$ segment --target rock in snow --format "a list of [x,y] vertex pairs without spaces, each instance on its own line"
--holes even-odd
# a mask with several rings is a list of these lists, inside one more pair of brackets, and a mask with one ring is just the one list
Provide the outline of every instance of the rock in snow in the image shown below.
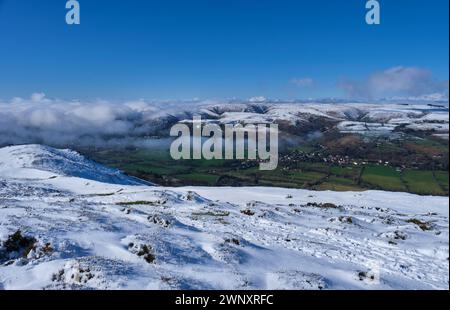
[[175,188],[153,187],[119,172],[99,165],[70,150],[58,150],[38,145],[26,145],[0,149],[0,288],[9,289],[449,289],[449,259],[449,203],[447,198],[378,191],[354,192],[321,192],[276,188],[225,188],[193,187]]

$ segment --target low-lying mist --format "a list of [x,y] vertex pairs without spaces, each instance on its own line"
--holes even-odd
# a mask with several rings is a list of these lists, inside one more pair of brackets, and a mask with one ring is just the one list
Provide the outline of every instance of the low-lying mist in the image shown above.
[[[170,144],[174,138],[169,137],[169,131],[171,126],[181,120],[191,119],[194,114],[206,106],[215,105],[212,113],[221,113],[223,109],[232,108],[224,103],[209,101],[187,101],[151,102],[142,100],[123,102],[113,102],[101,100],[89,101],[50,99],[41,93],[35,93],[29,99],[17,98],[7,101],[0,101],[0,147],[8,145],[33,144],[43,144],[55,147],[79,149],[92,148],[102,149],[125,148],[137,148],[169,150]],[[281,134],[280,139],[280,151],[285,147],[294,145],[302,141],[302,138]],[[321,134],[313,133],[313,137]],[[305,139],[312,138],[305,135]]]
[[[63,147],[67,146],[90,147],[153,147],[166,144],[168,142],[150,138],[159,135],[177,121],[190,115],[183,115],[187,104],[194,106],[202,104],[201,102],[161,102],[155,103],[143,101],[135,101],[119,103],[103,101],[93,101],[89,102],[77,101],[69,101],[46,98],[44,94],[34,94],[28,99],[16,98],[7,102],[0,101],[0,145],[21,144],[28,144],[37,143]],[[184,105],[183,109],[179,108]]]

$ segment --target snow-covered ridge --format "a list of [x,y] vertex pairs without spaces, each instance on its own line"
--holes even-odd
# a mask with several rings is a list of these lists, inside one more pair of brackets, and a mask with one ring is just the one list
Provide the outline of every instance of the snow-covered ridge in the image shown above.
[[405,127],[410,130],[421,131],[431,131],[448,137],[449,127],[449,121],[448,106],[440,105],[412,103],[405,104],[385,103],[278,103],[263,102],[265,103],[251,104],[246,103],[225,105],[212,105],[203,107],[200,111],[204,117],[223,124],[230,123],[276,123],[290,126],[294,128],[303,128],[307,131],[312,126],[318,128],[325,123],[335,124],[338,130],[342,132],[354,132],[360,133],[373,132],[389,133],[396,129]]
[[93,178],[101,180],[106,178],[106,184],[79,177],[92,174],[107,175],[111,170],[91,163],[70,150],[58,150],[36,145],[0,148],[0,289],[448,289],[449,215],[448,198],[377,191],[355,192],[322,192],[277,188],[220,188],[202,187],[172,188],[118,184],[103,176]]
[[[322,117],[334,120],[356,120],[364,118],[366,121],[387,122],[392,119],[397,118],[401,118],[413,120],[427,115],[439,115],[442,121],[446,120],[448,122],[448,106],[417,104],[371,103],[275,103],[267,102],[258,104],[245,104],[247,103],[235,104],[207,105],[201,108],[199,111],[211,117],[220,118],[234,114],[251,115],[256,118],[272,117],[272,119],[287,120],[306,119],[310,116]],[[447,114],[446,118],[443,116]]]
[[140,185],[149,183],[125,175],[119,170],[106,167],[87,159],[75,151],[67,149],[56,149],[51,147],[40,145],[22,145],[20,146],[11,146],[0,149],[0,175],[4,174],[17,175],[20,170],[25,168],[26,173],[32,176],[31,170],[36,170],[50,173],[54,176],[63,176],[76,177],[106,183],[129,185]]

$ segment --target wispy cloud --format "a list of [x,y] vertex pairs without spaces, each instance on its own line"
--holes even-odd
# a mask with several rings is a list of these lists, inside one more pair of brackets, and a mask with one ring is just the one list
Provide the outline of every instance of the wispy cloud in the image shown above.
[[363,98],[379,98],[393,96],[421,96],[433,93],[448,93],[448,81],[440,81],[433,77],[432,73],[428,70],[415,67],[405,67],[399,66],[387,69],[383,71],[374,73],[368,77],[362,80],[352,80],[344,79],[340,82],[340,86],[350,97]]
[[314,85],[314,81],[312,78],[306,77],[302,77],[304,78],[292,78],[290,81],[290,83],[295,85],[299,87],[311,87]]
[[253,97],[250,97],[248,101],[252,103],[262,103],[267,101],[267,98],[263,96],[257,96]]

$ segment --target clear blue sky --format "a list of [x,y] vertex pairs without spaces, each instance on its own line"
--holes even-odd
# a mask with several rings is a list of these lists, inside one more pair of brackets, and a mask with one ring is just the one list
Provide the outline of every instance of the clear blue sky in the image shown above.
[[[396,66],[417,67],[430,70],[436,79],[448,80],[449,33],[448,0],[380,0],[382,11],[382,24],[378,27],[365,25],[365,0],[179,0],[79,0],[81,7],[81,26],[69,26],[65,24],[65,0],[0,0],[0,98],[28,95],[41,90],[51,97],[76,98],[135,99],[140,98],[156,99],[213,98],[264,96],[274,98],[292,98],[344,96],[337,83],[342,78],[361,79],[375,72]],[[292,79],[313,79],[312,85],[294,85]]]

